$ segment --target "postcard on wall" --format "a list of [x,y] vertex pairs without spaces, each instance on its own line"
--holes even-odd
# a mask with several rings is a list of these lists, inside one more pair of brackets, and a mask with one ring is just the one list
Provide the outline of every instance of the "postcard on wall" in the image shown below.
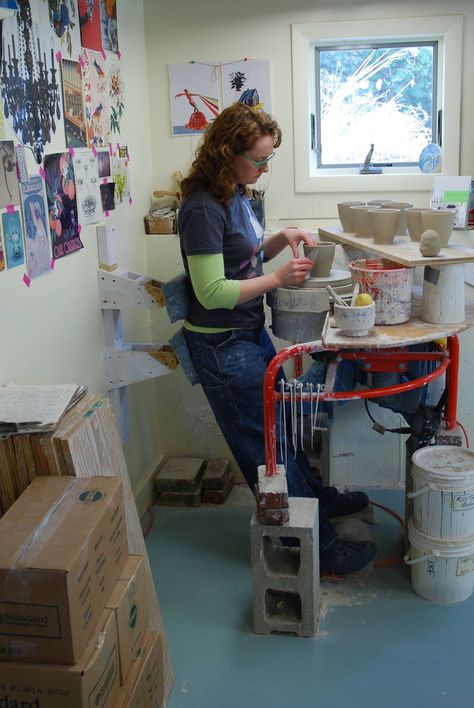
[[103,216],[99,183],[98,161],[91,150],[76,150],[73,159],[77,193],[76,197],[77,201],[79,225],[83,226],[97,223]]
[[61,66],[65,129],[66,141],[66,147],[87,147],[87,129],[85,119],[85,110],[83,94],[82,77],[81,67],[79,62],[66,59],[62,59]]
[[80,231],[79,227],[73,159],[69,152],[45,155],[44,163],[45,179],[53,255],[53,259],[58,259],[84,248],[79,235]]
[[78,5],[80,22],[81,42],[83,47],[91,49],[95,51],[101,52],[103,48],[99,0],[78,0]]
[[219,113],[220,109],[218,96],[219,88],[215,67],[205,64],[190,63],[186,64],[172,64],[168,66],[169,72],[170,99],[172,123],[172,132],[174,136],[188,135],[203,133]]
[[237,103],[242,103],[269,113],[272,111],[271,100],[270,60],[243,60],[241,61],[222,64],[222,83],[223,107],[227,107]]
[[100,53],[83,48],[81,53],[82,63],[82,70],[88,139],[89,146],[95,148],[108,146],[110,129],[110,114],[109,91],[106,62]]
[[39,4],[40,20],[44,33],[48,32],[54,43],[55,53],[59,51],[64,58],[78,59],[81,48],[81,41],[77,0],[41,0]]
[[121,128],[121,124],[125,107],[125,97],[123,77],[121,70],[121,66],[119,61],[109,56],[108,61],[109,100],[110,106],[110,131],[115,137],[120,136]]
[[45,198],[43,181],[40,176],[36,175],[20,183],[20,189],[25,229],[25,254],[27,275],[31,280],[51,270],[51,250],[48,225],[47,224],[47,210]]
[[10,208],[1,214],[2,229],[6,256],[6,262],[9,269],[22,265],[24,262],[24,254],[23,231],[19,208]]
[[455,211],[455,217],[454,228],[464,229],[467,228],[468,216],[468,210],[471,188],[471,176],[435,176],[431,196],[431,207],[438,209],[445,208]]
[[[112,179],[115,184],[115,200],[116,204],[130,203],[130,197],[131,199],[129,173],[129,165],[128,150],[127,146],[119,146],[113,156]],[[120,156],[125,154],[126,152],[126,156]]]
[[117,53],[119,52],[118,34],[117,11],[117,7],[116,0],[99,0],[101,21],[102,41],[104,49]]
[[110,153],[109,148],[105,149],[97,150],[97,158],[98,170],[99,178],[102,180],[110,177],[112,172],[112,159]]
[[106,213],[111,211],[115,209],[115,182],[109,182],[104,184],[100,184],[100,191],[103,211]]
[[20,201],[19,187],[16,168],[16,159],[14,145],[14,141],[0,141],[0,151],[1,163],[3,168],[0,172],[0,209],[11,204],[18,205]]

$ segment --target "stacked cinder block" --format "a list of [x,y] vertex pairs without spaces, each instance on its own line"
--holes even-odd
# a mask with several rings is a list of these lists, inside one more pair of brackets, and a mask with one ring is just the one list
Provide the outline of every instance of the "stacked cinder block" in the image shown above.
[[288,523],[289,519],[289,500],[287,482],[285,469],[283,465],[276,465],[275,475],[267,476],[265,466],[261,464],[258,468],[257,501],[257,505],[261,524],[277,525]]
[[191,457],[174,457],[168,459],[155,478],[155,489],[158,494],[158,503],[163,505],[196,507],[203,503],[214,503],[221,504],[226,500],[234,484],[234,476],[229,467],[229,461],[221,458],[216,458],[206,462],[204,459]]
[[312,636],[316,633],[319,608],[319,552],[318,503],[316,499],[290,498],[288,506],[288,522],[281,525],[261,523],[258,510],[254,515],[251,522],[251,552],[253,581],[254,627],[256,633],[267,634],[274,632],[285,632],[307,637]]

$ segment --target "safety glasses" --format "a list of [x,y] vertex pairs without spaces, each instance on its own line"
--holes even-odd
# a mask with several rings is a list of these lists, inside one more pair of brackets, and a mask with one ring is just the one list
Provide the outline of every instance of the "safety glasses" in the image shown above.
[[243,157],[258,169],[262,168],[264,166],[271,160],[272,160],[276,153],[274,150],[271,154],[261,160],[255,160],[249,156],[245,153],[243,153]]

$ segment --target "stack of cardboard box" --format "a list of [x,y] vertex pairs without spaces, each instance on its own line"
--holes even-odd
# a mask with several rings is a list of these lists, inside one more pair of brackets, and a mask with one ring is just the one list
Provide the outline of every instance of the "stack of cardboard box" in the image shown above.
[[100,476],[89,478],[57,477],[37,477],[0,521],[0,708],[161,708],[163,701],[163,640],[158,633],[147,631],[148,621],[145,566],[142,556],[129,556],[121,479]]

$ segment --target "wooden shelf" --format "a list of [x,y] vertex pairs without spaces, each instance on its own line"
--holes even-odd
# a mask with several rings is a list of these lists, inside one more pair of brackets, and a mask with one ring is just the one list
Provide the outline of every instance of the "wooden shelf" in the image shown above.
[[451,324],[435,324],[426,322],[415,316],[408,321],[397,325],[382,325],[371,328],[366,336],[352,337],[343,334],[337,327],[333,326],[334,320],[328,313],[322,333],[322,342],[326,350],[355,349],[377,349],[406,346],[418,343],[427,342],[457,334],[471,327],[474,322],[474,304],[466,305],[466,319],[463,323]]
[[[397,236],[392,245],[382,245],[374,243],[373,238],[362,238],[342,231],[342,227],[320,227],[318,230],[320,235],[330,238],[339,243],[376,254],[407,267],[444,265],[474,262],[474,249],[450,243],[447,248],[442,248],[438,257],[423,257],[419,250],[419,243],[411,241],[409,237]],[[456,230],[450,238],[456,240]],[[465,230],[461,232],[462,236],[466,234]]]

